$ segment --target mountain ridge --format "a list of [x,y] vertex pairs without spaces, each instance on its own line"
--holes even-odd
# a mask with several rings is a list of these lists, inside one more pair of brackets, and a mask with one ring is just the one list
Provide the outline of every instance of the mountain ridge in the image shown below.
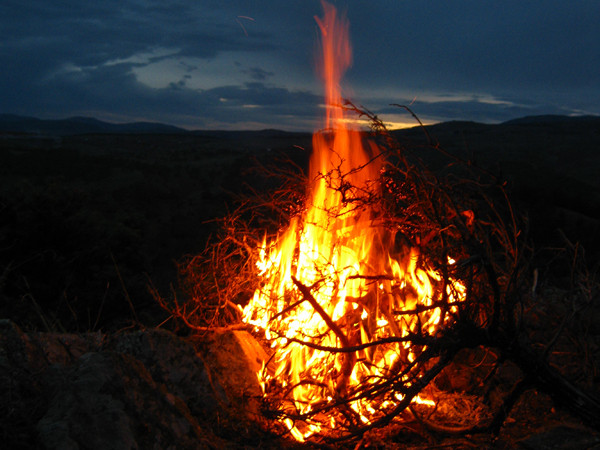
[[144,121],[119,124],[103,121],[95,118],[82,116],[75,116],[62,119],[41,119],[33,117],[10,114],[0,114],[0,132],[5,133],[46,134],[62,136],[84,134],[129,134],[141,133],[148,134],[175,134],[188,133],[189,131],[179,127],[156,122],[144,122]]
[[[139,121],[119,124],[108,122],[91,117],[81,116],[74,116],[62,119],[41,119],[33,117],[13,114],[0,114],[0,133],[7,133],[62,136],[90,134],[183,134],[200,135],[204,134],[224,136],[230,134],[235,135],[276,134],[280,135],[305,134],[301,132],[288,132],[276,129],[227,131],[223,130],[189,130],[179,127],[158,122]],[[553,115],[539,115],[517,118],[495,124],[488,124],[474,121],[456,120],[441,122],[427,127],[450,127],[454,125],[461,126],[468,125],[474,127],[496,125],[547,125],[555,123],[569,123],[600,122],[600,116],[587,115],[579,116]]]

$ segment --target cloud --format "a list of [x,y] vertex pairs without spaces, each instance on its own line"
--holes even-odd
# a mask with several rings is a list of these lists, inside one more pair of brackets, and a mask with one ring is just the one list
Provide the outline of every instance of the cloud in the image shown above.
[[269,71],[264,70],[259,67],[253,67],[248,69],[242,70],[242,73],[244,73],[250,76],[253,80],[262,81],[266,80],[267,78],[271,77],[275,74],[274,73]]
[[[319,113],[317,107],[320,98],[313,93],[272,86],[259,82],[249,82],[239,85],[226,85],[203,90],[191,89],[188,84],[193,76],[185,73],[182,78],[161,88],[153,88],[141,83],[129,69],[128,64],[114,64],[68,71],[48,81],[41,87],[35,104],[28,105],[38,111],[61,111],[63,116],[92,114],[101,119],[110,120],[118,117],[118,121],[152,120],[175,124],[190,128],[206,128],[237,129],[246,127],[252,122],[252,128],[266,128],[272,123],[285,130],[309,130],[315,128]],[[70,96],[61,95],[66,89]],[[250,112],[247,105],[255,105]]]
[[[88,112],[100,116],[166,121],[177,125],[231,127],[245,125],[312,129],[320,117],[317,107],[322,93],[313,69],[318,29],[313,16],[322,14],[319,0],[254,1],[240,0],[106,0],[99,2],[29,0],[27,4],[14,1],[0,5],[0,85],[1,111],[54,118]],[[432,120],[466,119],[484,121],[504,120],[520,115],[543,113],[600,113],[600,87],[596,79],[600,70],[600,42],[597,38],[600,9],[594,0],[567,3],[563,1],[527,2],[508,0],[498,3],[476,0],[412,2],[354,2],[338,0],[335,5],[348,13],[355,60],[344,85],[351,87],[350,96],[373,111],[389,111],[388,104],[416,101],[415,108]]]
[[[444,101],[444,96],[435,96],[413,99],[398,103],[408,106],[423,122],[430,123],[452,120],[465,120],[489,123],[498,123],[522,116],[551,114],[568,115],[581,114],[581,112],[569,107],[547,102],[540,102],[530,99],[517,98],[511,99],[498,99],[484,95],[466,95],[450,97]],[[386,105],[374,110],[374,111],[388,121],[406,124],[416,124],[409,112],[396,106]]]

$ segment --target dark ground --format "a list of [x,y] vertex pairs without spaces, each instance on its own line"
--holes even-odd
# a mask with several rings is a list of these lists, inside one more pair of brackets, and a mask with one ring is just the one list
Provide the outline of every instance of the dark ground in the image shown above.
[[118,328],[133,319],[131,303],[139,320],[151,326],[161,321],[146,287],[149,280],[164,291],[177,281],[174,261],[186,254],[199,254],[216,225],[212,220],[225,214],[234,194],[245,190],[243,181],[253,179],[253,174],[245,174],[255,156],[266,157],[277,150],[290,150],[295,145],[310,146],[310,136],[254,134],[250,136],[126,135],[94,135],[51,137],[4,134],[0,139],[0,294],[3,298],[0,315],[12,319],[25,329],[51,329],[77,331]]
[[[199,253],[217,226],[212,220],[225,214],[235,203],[235,195],[247,191],[246,182],[261,188],[269,187],[250,169],[254,157],[267,162],[282,152],[304,166],[310,153],[311,135],[267,132],[154,135],[105,134],[101,135],[45,136],[5,133],[0,136],[0,318],[9,318],[25,331],[111,332],[138,323],[153,328],[166,318],[146,289],[149,280],[165,293],[171,284],[178,286],[175,262],[185,255]],[[566,315],[572,318],[549,360],[577,382],[596,392],[600,382],[600,309],[599,300],[574,312],[573,290],[583,277],[574,277],[573,256],[567,256],[569,243],[574,244],[580,257],[584,248],[589,286],[597,292],[600,251],[600,121],[562,120],[491,125],[457,122],[428,127],[429,134],[447,150],[487,168],[507,179],[517,209],[529,215],[530,235],[536,249],[533,266],[538,269],[537,296],[545,296],[546,303],[528,316],[534,330],[534,341],[547,342]],[[583,425],[554,405],[547,395],[534,390],[527,391],[503,429],[503,436],[492,445],[506,448],[531,435],[532,430],[540,430],[546,443],[559,440]],[[398,131],[397,137],[426,161],[430,157],[426,137],[421,129]],[[523,448],[550,448],[534,441]],[[491,446],[489,437],[482,437],[481,446]]]

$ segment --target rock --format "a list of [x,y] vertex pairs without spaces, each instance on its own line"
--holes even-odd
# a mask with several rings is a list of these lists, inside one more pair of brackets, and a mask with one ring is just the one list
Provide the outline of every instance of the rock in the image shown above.
[[99,350],[103,347],[104,336],[100,333],[71,334],[49,333],[24,333],[12,322],[8,320],[0,320],[0,359],[7,358],[13,366],[25,367],[37,370],[43,370],[53,364],[68,365],[76,361],[85,353]]
[[244,330],[217,329],[208,331],[204,336],[193,340],[196,349],[205,362],[210,372],[213,385],[216,391],[224,394],[227,408],[242,414],[249,420],[259,420],[262,391],[258,382],[257,374],[261,369],[263,362],[268,358],[265,352],[251,334]]
[[100,333],[74,334],[40,333],[23,333],[12,321],[0,320],[0,413],[0,432],[9,437],[2,444],[7,448],[86,449],[161,449],[236,448],[255,445],[281,446],[276,437],[262,431],[262,422],[258,422],[261,393],[256,374],[265,356],[258,343],[245,331],[213,330],[204,337],[181,338],[163,330],[145,330],[108,336]]
[[82,355],[91,351],[100,351],[104,346],[106,336],[99,332],[93,333],[74,334],[58,333],[41,333],[28,333],[25,338],[29,345],[32,352],[31,356],[37,358],[38,362],[50,365],[55,364],[67,366],[77,361]]
[[51,398],[47,412],[37,425],[41,443],[48,449],[77,448],[126,450],[152,448],[169,449],[195,449],[199,447],[219,448],[213,436],[213,443],[205,436],[197,421],[190,413],[184,403],[165,390],[158,387],[143,364],[129,355],[107,351],[99,353],[88,353],[82,356],[74,367],[64,371],[62,384]]
[[187,404],[190,410],[196,417],[209,418],[223,412],[221,405],[226,401],[226,396],[221,387],[212,383],[210,373],[205,363],[190,343],[164,330],[148,330],[129,333],[115,337],[112,346],[118,352],[131,355],[141,362],[147,367],[152,377],[157,383],[164,384],[167,389]]
[[25,334],[13,323],[7,320],[0,320],[0,406],[0,433],[3,438],[2,443],[3,448],[39,448],[35,424],[43,415],[47,407],[44,387],[39,378],[37,372],[29,366],[30,360]]

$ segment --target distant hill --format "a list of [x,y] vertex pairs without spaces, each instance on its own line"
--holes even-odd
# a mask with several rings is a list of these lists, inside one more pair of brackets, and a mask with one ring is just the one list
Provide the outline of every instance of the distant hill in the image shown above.
[[[107,122],[88,117],[73,117],[55,120],[47,120],[10,114],[0,114],[0,133],[13,133],[58,136],[67,136],[87,134],[187,134],[217,138],[230,139],[258,137],[287,137],[306,134],[271,129],[247,131],[201,130],[190,131],[179,127],[153,122],[138,122],[119,124]],[[482,132],[499,126],[529,126],[533,125],[554,126],[566,126],[595,123],[600,124],[600,116],[590,116],[537,115],[539,116],[528,116],[511,120],[495,125],[469,121],[449,121],[427,126],[431,131],[446,132],[453,130],[476,130]],[[412,129],[398,130],[394,133],[408,135],[420,133],[419,126]]]
[[87,134],[183,134],[223,139],[291,137],[295,135],[302,136],[308,133],[296,132],[288,132],[275,129],[253,130],[249,131],[203,130],[190,131],[179,127],[153,122],[138,122],[119,124],[111,123],[88,117],[73,117],[55,120],[48,120],[10,114],[0,114],[0,133],[6,133],[53,136],[71,136]]
[[74,117],[56,120],[46,120],[30,117],[7,114],[0,114],[0,132],[5,133],[14,133],[39,134],[60,136],[84,134],[172,134],[188,133],[185,129],[159,123],[145,122],[137,122],[121,124],[110,123],[87,117]]
[[554,115],[537,115],[535,116],[528,116],[503,122],[504,125],[524,125],[539,124],[564,123],[571,123],[594,122],[592,121],[600,122],[600,116],[588,115],[576,116]]

